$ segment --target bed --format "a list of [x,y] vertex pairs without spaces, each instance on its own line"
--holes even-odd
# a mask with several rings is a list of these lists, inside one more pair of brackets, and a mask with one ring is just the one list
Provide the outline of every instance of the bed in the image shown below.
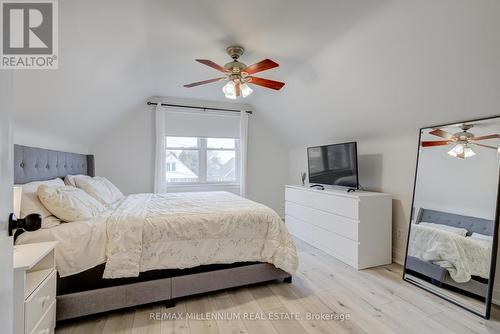
[[[177,298],[223,289],[279,279],[289,283],[298,263],[295,247],[283,223],[272,210],[260,204],[226,193],[201,193],[197,194],[137,194],[127,196],[104,214],[91,221],[64,223],[52,228],[22,234],[16,242],[21,243],[54,240],[60,241],[56,250],[56,263],[59,267],[57,294],[57,321],[139,305],[163,301],[171,307]],[[94,156],[15,145],[14,152],[14,184],[23,184],[34,181],[42,181],[78,174],[94,176]],[[208,233],[210,239],[190,238],[190,233]],[[225,232],[232,238],[210,237]]]
[[[478,247],[485,252],[481,255],[488,267],[480,270],[473,271],[478,275],[471,275],[469,279],[463,279],[465,282],[458,282],[450,276],[449,270],[440,265],[425,260],[418,256],[412,256],[413,249],[409,248],[406,264],[406,272],[419,278],[427,281],[437,286],[459,292],[479,300],[484,301],[487,293],[488,285],[489,267],[491,259],[491,254],[487,254],[487,248]],[[467,229],[469,235],[474,232],[489,236],[493,235],[493,221],[475,217],[466,216],[433,210],[421,208],[414,222],[415,226],[423,222],[437,224]],[[466,242],[468,237],[465,237]],[[476,273],[481,272],[481,275]]]

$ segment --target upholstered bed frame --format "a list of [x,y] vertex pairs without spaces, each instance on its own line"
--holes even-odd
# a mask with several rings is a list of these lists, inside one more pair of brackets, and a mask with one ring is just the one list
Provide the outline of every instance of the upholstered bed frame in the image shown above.
[[[421,278],[427,278],[432,283],[438,286],[444,285],[456,289],[460,290],[468,295],[477,299],[483,300],[487,294],[488,284],[488,280],[473,276],[471,280],[465,283],[457,283],[450,277],[447,270],[439,266],[412,256],[407,256],[406,269],[408,273],[415,275]],[[420,208],[414,223],[426,222],[463,228],[469,231],[469,235],[474,232],[486,235],[493,235],[494,221],[490,220],[479,218]]]
[[[78,274],[62,278],[58,277],[57,302],[57,311],[56,316],[58,321],[139,305],[158,302],[166,302],[167,306],[175,306],[175,299],[186,296],[240,286],[280,279],[290,283],[292,276],[268,263],[255,263],[255,262],[205,266],[181,270],[158,270],[142,273],[137,278],[117,279],[102,279],[102,271],[105,265],[100,265]],[[95,176],[94,155],[69,153],[25,146],[15,145],[14,150],[14,184],[22,184],[34,181],[50,180],[58,177],[63,178],[67,175],[81,174]]]

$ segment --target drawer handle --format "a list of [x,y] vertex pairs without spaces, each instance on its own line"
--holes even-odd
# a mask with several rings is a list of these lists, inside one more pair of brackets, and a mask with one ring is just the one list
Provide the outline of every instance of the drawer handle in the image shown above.
[[50,333],[50,329],[49,328],[45,328],[47,329],[41,330],[37,333],[42,334],[48,334]]
[[50,300],[51,296],[50,298],[50,295],[46,295],[48,296],[41,297],[39,300],[39,301],[42,305],[43,308],[45,304],[45,303]]

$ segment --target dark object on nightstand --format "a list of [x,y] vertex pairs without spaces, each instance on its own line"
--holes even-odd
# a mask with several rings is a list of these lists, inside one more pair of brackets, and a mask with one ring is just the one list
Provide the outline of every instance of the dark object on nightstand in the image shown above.
[[16,230],[14,234],[14,242],[19,235],[26,231],[35,231],[41,228],[42,217],[38,214],[30,214],[23,218],[17,218],[13,212],[9,216],[9,223],[8,230],[9,236],[13,235],[14,230]]

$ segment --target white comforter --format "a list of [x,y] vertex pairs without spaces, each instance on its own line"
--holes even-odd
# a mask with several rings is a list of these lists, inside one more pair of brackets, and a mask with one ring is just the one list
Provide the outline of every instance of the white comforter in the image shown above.
[[425,261],[429,261],[442,267],[448,270],[451,278],[455,281],[461,283],[469,281],[473,275],[488,279],[489,277],[491,254],[491,242],[468,237],[464,237],[454,233],[417,224],[412,224],[409,244],[408,255],[416,257]]
[[[291,274],[295,272],[298,265],[298,258],[292,239],[280,217],[272,210],[265,206],[226,192],[207,192],[201,193],[156,194],[139,194],[127,196],[100,216],[90,221],[62,224],[53,228],[30,233],[25,233],[18,239],[18,243],[52,240],[60,240],[56,254],[56,260],[59,272],[62,277],[74,274],[90,268],[100,263],[107,262],[103,278],[135,277],[140,272],[155,269],[187,268],[207,264],[253,261],[269,262]],[[76,239],[71,237],[76,235],[82,236]]]

